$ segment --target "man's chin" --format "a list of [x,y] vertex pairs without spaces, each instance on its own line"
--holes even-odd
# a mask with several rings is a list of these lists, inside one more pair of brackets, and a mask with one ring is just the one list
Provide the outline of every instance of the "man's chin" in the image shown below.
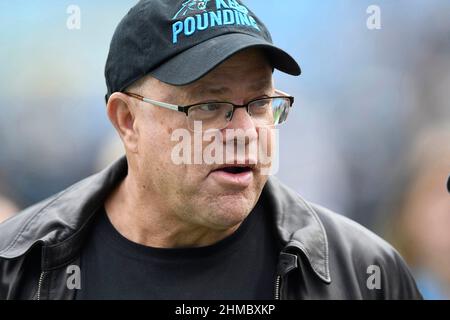
[[251,211],[253,207],[253,202],[241,196],[233,195],[225,197],[224,201],[219,201],[214,203],[214,207],[211,213],[210,217],[215,225],[220,226],[220,228],[227,229],[234,227],[244,221]]

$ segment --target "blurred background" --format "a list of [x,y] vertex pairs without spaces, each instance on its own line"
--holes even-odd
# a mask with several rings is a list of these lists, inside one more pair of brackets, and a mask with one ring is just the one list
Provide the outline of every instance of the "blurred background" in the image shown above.
[[[271,31],[275,43],[289,52],[300,62],[304,74],[298,78],[275,73],[277,88],[296,96],[295,108],[280,134],[280,168],[277,176],[310,201],[317,202],[357,221],[391,242],[407,260],[425,297],[435,299],[450,299],[450,196],[444,187],[450,171],[450,4],[449,0],[394,0],[378,1],[350,0],[323,1],[295,0],[246,0],[246,4],[262,19]],[[111,37],[118,22],[137,1],[38,0],[0,0],[0,221],[14,213],[67,187],[77,181],[100,170],[123,153],[121,144],[105,113],[104,95],[106,90],[103,73]],[[366,9],[375,4],[380,10],[380,28],[371,30],[366,24],[371,15]],[[80,10],[79,30],[70,20],[75,12],[71,4]]]

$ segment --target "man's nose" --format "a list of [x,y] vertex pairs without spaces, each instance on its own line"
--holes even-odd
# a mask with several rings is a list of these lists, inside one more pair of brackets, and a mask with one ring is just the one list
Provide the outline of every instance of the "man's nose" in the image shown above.
[[[250,115],[247,112],[246,108],[239,108],[235,110],[232,119],[224,130],[224,136],[225,140],[234,139],[239,139],[241,138],[245,139],[245,144],[249,144],[252,140],[257,140],[258,135],[256,127],[254,122]],[[230,137],[227,137],[227,134],[230,134]]]
[[235,112],[234,113],[232,119],[229,123],[226,129],[237,129],[250,130],[255,129],[255,125],[253,120],[247,111],[246,108],[238,108],[233,111]]

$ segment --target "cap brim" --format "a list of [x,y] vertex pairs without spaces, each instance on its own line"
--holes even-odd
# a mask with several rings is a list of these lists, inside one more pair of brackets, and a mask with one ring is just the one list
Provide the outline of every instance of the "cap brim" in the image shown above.
[[223,35],[210,39],[184,51],[150,72],[151,75],[163,82],[175,85],[185,85],[193,82],[201,78],[221,63],[233,55],[245,49],[252,48],[260,48],[265,51],[273,68],[288,74],[296,76],[301,75],[301,69],[297,62],[287,53],[264,40],[253,36],[241,33],[233,33]]

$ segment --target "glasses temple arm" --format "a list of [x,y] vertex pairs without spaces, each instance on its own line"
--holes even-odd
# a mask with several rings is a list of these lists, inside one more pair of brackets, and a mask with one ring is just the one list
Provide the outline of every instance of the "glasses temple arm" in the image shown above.
[[154,100],[149,99],[134,93],[125,92],[125,94],[138,99],[144,102],[151,104],[168,109],[172,110],[179,111],[179,106],[177,105],[161,102]]

